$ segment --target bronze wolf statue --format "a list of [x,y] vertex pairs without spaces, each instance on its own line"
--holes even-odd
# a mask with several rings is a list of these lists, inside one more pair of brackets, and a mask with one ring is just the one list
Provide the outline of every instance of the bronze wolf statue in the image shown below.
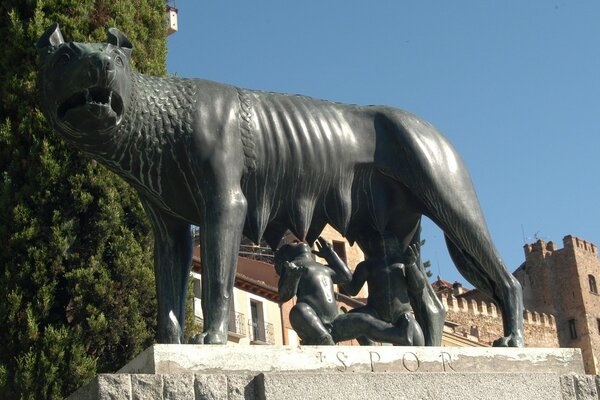
[[146,76],[133,72],[129,64],[133,45],[118,29],[110,28],[107,43],[65,43],[57,25],[50,26],[38,42],[42,107],[50,125],[69,142],[113,170],[136,189],[154,228],[155,239],[155,274],[159,302],[158,341],[164,343],[182,342],[186,292],[192,251],[190,224],[199,224],[203,267],[202,304],[206,323],[200,341],[211,344],[227,343],[228,315],[240,241],[243,234],[257,243],[262,237],[274,248],[288,228],[300,239],[313,243],[327,223],[366,249],[386,231],[396,235],[403,249],[416,241],[422,214],[431,219],[444,231],[449,252],[462,275],[497,302],[503,315],[504,335],[494,344],[504,346],[523,346],[522,293],[518,283],[507,270],[493,244],[467,170],[453,146],[430,124],[411,114],[391,107],[345,105],[299,96],[248,90],[204,80]]

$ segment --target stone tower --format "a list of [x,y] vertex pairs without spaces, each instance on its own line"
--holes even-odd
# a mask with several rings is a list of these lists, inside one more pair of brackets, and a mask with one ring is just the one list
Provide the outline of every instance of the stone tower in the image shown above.
[[553,242],[546,243],[541,240],[524,246],[525,262],[513,273],[523,287],[524,307],[527,309],[555,315],[559,342],[561,347],[581,347],[586,373],[597,375],[600,371],[600,307],[600,296],[597,283],[600,278],[600,262],[597,248],[594,244],[573,236],[569,235],[563,238],[563,248],[559,250]]

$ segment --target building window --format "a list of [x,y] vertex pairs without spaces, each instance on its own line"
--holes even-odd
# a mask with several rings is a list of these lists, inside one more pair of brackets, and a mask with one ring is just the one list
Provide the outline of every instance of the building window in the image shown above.
[[202,283],[200,279],[194,279],[193,282],[193,287],[194,297],[200,299],[202,298]]
[[255,341],[266,342],[265,327],[264,315],[263,310],[263,304],[258,301],[251,300],[250,303],[251,315],[251,319],[250,323],[251,327],[251,340]]
[[333,240],[332,242],[332,246],[334,250],[343,262],[347,265],[346,245],[344,241],[339,241]]
[[595,277],[592,275],[588,275],[588,278],[590,290],[591,292],[596,294],[598,293],[597,288]]
[[600,335],[600,319],[597,319],[598,332]]
[[569,326],[569,330],[571,339],[576,339],[577,337],[576,324],[576,320],[574,319],[572,319],[568,321]]

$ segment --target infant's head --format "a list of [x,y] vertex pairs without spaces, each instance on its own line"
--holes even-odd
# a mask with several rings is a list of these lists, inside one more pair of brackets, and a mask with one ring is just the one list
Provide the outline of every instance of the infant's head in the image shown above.
[[283,263],[287,261],[291,262],[298,257],[311,254],[311,249],[306,243],[302,242],[295,242],[282,245],[275,253],[274,258],[274,264],[276,272],[280,275],[283,267]]

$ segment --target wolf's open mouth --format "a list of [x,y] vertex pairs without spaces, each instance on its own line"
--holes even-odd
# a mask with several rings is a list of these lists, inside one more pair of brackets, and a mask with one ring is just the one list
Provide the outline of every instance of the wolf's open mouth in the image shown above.
[[93,88],[86,89],[71,96],[68,99],[61,103],[57,110],[57,115],[59,119],[64,119],[68,111],[81,107],[90,106],[90,108],[99,107],[109,107],[119,118],[123,112],[123,103],[121,97],[116,93],[107,88],[91,87]]

